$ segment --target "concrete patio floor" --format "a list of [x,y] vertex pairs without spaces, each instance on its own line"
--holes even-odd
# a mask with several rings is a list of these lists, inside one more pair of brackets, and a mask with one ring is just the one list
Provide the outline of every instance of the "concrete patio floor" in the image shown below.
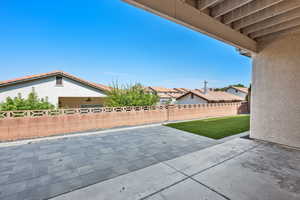
[[109,200],[207,200],[300,200],[300,151],[273,144],[258,142],[246,139],[233,139],[231,141],[201,150],[172,160],[167,161],[112,179],[56,197],[52,200],[90,200],[94,199]]
[[218,141],[158,125],[121,129],[83,135],[73,135],[37,140],[16,142],[12,143],[0,144],[0,199],[8,200],[13,199],[31,200],[40,199],[67,200],[90,200],[94,199],[105,200],[207,200],[256,200],[265,200],[300,199],[300,151],[273,144],[232,137]]
[[[211,139],[184,132],[167,127],[156,125],[158,126],[149,126],[142,128],[127,128],[119,130],[111,130],[98,133],[100,134],[74,135],[70,135],[66,137],[53,138],[38,140],[33,140],[29,145],[22,141],[16,143],[21,145],[6,147],[0,147],[0,200],[13,199],[21,200],[28,199],[46,199],[116,177],[125,174],[168,160],[218,144],[219,142]],[[0,145],[1,146],[10,145],[10,143]]]

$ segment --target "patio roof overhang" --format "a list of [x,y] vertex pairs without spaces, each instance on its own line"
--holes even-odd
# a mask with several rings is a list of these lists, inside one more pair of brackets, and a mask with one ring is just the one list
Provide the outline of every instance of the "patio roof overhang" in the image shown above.
[[272,40],[290,33],[300,32],[300,0],[122,0],[173,21],[232,45],[239,49],[241,54],[248,55],[259,52],[258,44],[265,41]]
[[257,139],[269,141],[300,148],[300,139],[299,135],[300,125],[300,108],[299,104],[300,94],[300,58],[300,0],[122,0],[124,1],[200,32],[227,43],[237,48],[242,55],[251,56],[253,60],[252,80],[251,123],[251,137]]

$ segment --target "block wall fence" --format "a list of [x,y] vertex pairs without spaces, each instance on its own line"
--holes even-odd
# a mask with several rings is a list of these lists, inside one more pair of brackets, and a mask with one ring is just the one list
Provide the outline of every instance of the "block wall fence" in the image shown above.
[[242,103],[220,103],[210,104],[188,105],[151,106],[141,107],[100,108],[82,109],[43,110],[33,111],[7,111],[9,112],[0,111],[0,141],[7,141],[31,138],[43,137],[62,134],[86,131],[124,126],[130,126],[154,123],[157,123],[180,120],[190,120],[199,118],[225,116],[235,115],[248,113],[247,101]]

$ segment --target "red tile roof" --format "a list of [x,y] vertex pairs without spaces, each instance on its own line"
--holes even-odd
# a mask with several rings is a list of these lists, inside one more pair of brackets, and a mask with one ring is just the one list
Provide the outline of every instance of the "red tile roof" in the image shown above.
[[249,90],[249,88],[243,87],[237,87],[231,86],[230,88],[236,89],[237,90],[248,94]]
[[188,92],[191,90],[184,88],[174,88],[174,90],[178,91],[176,92],[184,93]]
[[97,83],[93,83],[100,88],[102,88],[102,90],[107,91],[111,91],[112,87],[101,84]]
[[205,91],[201,89],[194,89],[198,92],[204,93],[203,92]]
[[205,94],[197,90],[193,90],[177,98],[177,100],[187,95],[192,93],[197,96],[206,100],[210,102],[224,102],[239,101],[243,101],[244,99],[240,97],[226,92],[216,91],[210,91]]
[[169,96],[173,98],[177,98],[183,95],[180,93],[176,93],[174,94],[168,94]]
[[158,94],[156,95],[160,98],[170,98],[172,97],[168,94]]
[[40,79],[55,76],[60,76],[64,77],[69,78],[76,81],[94,88],[99,89],[103,91],[109,91],[111,88],[107,86],[100,84],[87,81],[83,79],[79,78],[75,76],[62,71],[55,71],[51,72],[45,73],[40,74],[27,76],[10,80],[2,81],[0,81],[0,87],[9,85],[16,84],[24,82],[29,81]]
[[162,87],[156,87],[150,86],[149,88],[158,93],[168,93],[173,92],[174,93],[179,92],[173,89],[166,88]]
[[179,93],[173,94],[164,94],[160,93],[162,94],[158,94],[156,95],[160,98],[174,98],[175,99],[179,97],[180,96],[181,96],[183,95]]

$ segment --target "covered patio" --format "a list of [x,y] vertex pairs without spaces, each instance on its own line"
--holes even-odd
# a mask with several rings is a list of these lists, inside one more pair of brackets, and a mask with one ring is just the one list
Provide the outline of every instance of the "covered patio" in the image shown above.
[[0,144],[0,199],[7,200],[16,199],[90,200],[98,199],[103,200],[286,200],[300,200],[300,106],[299,102],[300,96],[300,33],[299,12],[300,0],[123,0],[127,2],[225,42],[237,48],[242,55],[251,56],[253,60],[253,82],[250,137],[237,137],[224,140],[214,140],[156,124],[139,127],[122,128],[96,132],[80,133],[30,140],[26,140]]
[[124,0],[124,1],[170,20],[217,39],[236,47],[241,54],[252,57],[253,61],[251,115],[251,138],[268,141],[293,147],[300,147],[300,106],[299,102],[300,96],[300,11],[300,0]]

